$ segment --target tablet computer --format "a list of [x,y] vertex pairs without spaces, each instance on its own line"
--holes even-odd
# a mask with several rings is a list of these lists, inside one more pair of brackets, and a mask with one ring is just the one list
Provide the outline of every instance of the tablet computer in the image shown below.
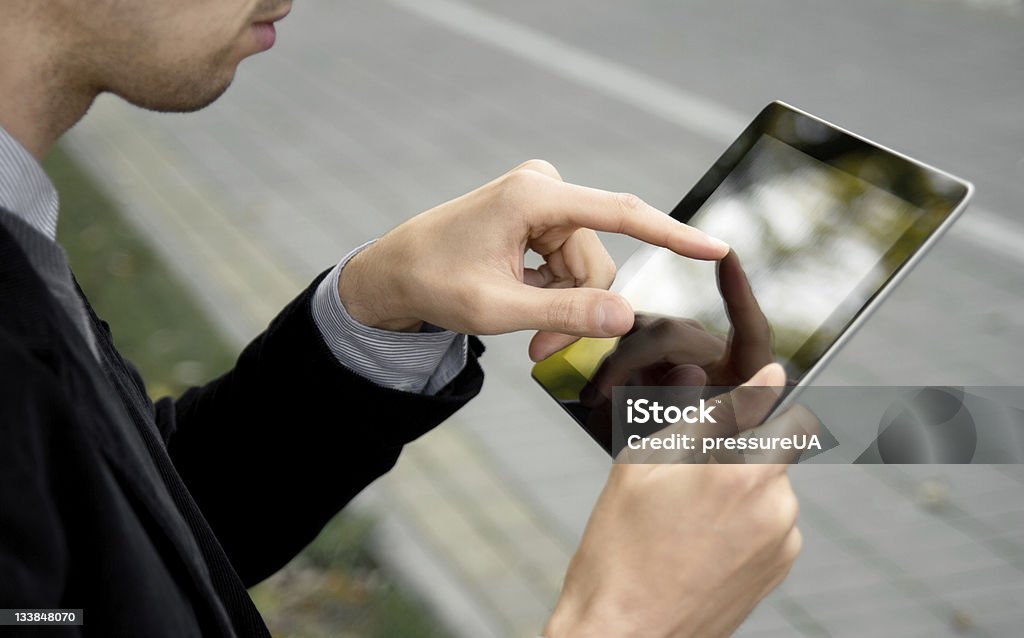
[[[968,182],[879,145],[786,104],[768,104],[672,211],[671,216],[727,241],[734,251],[722,262],[702,262],[681,257],[665,249],[644,245],[621,267],[613,289],[629,300],[638,316],[633,331],[618,339],[581,339],[534,366],[532,376],[603,447],[611,453],[609,433],[593,426],[587,397],[606,384],[655,386],[676,384],[696,367],[706,370],[704,384],[724,386],[741,383],[761,366],[775,360],[784,366],[791,389],[808,383],[963,210],[974,189]],[[726,362],[736,370],[721,370],[729,356],[744,363]]]

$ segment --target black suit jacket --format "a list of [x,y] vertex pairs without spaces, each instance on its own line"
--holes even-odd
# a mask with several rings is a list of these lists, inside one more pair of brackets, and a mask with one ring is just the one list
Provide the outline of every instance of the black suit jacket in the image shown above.
[[483,347],[474,339],[466,369],[438,396],[428,397],[381,388],[340,366],[324,344],[311,315],[310,302],[316,282],[301,294],[242,352],[233,370],[206,385],[189,390],[179,400],[150,401],[137,371],[117,353],[107,325],[89,310],[102,361],[98,363],[78,330],[45,287],[5,227],[0,224],[0,608],[83,608],[84,627],[23,628],[24,636],[97,636],[112,637],[267,636],[267,631],[245,590],[285,564],[359,491],[394,465],[402,446],[443,421],[479,391],[483,376],[476,359]]

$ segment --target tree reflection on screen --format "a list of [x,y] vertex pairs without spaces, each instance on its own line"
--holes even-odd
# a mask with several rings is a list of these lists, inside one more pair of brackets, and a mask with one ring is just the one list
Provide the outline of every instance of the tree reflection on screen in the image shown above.
[[[775,354],[794,377],[803,374],[906,257],[893,249],[923,212],[918,207],[849,172],[832,167],[772,137],[763,135],[703,205],[690,223],[726,241],[739,253],[755,294],[775,334]],[[644,248],[635,258],[647,261],[619,290],[639,312],[696,319],[712,332],[727,334],[729,326],[715,282],[715,264],[686,259],[662,249]],[[871,156],[846,159],[850,170],[857,172],[874,170]]]

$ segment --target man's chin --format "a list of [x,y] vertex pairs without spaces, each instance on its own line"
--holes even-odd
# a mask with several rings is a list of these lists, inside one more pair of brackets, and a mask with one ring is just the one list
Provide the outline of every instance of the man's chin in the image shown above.
[[162,87],[156,91],[144,91],[125,93],[113,90],[109,91],[124,99],[135,106],[151,111],[165,113],[187,113],[200,110],[208,106],[217,100],[225,93],[232,83],[234,78],[234,71],[225,80],[217,84],[212,83],[179,85],[175,87]]

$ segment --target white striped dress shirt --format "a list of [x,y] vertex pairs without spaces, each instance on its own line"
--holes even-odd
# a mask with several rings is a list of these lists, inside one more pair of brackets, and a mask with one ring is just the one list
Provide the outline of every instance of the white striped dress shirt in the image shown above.
[[327,344],[339,362],[379,385],[405,391],[435,394],[450,382],[464,368],[467,358],[468,341],[466,336],[425,324],[421,332],[413,333],[387,331],[365,326],[349,315],[340,299],[338,283],[341,271],[349,260],[372,243],[371,241],[355,249],[340,262],[319,285],[312,301],[313,316]]
[[55,240],[56,236],[59,200],[57,191],[48,176],[32,155],[0,125],[0,206],[20,217],[25,222],[50,239]]

